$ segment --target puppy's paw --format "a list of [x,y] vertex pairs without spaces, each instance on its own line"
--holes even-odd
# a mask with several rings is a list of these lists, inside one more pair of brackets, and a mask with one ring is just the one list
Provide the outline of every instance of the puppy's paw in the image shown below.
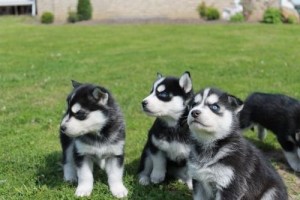
[[117,184],[119,185],[114,185],[110,187],[110,189],[113,195],[114,196],[118,198],[123,198],[127,196],[128,192],[128,191],[123,184]]
[[63,168],[64,172],[64,181],[70,182],[72,183],[77,181],[77,175],[75,169],[72,165],[68,164],[65,164]]
[[161,172],[152,172],[150,178],[151,178],[151,182],[155,184],[157,184],[163,182],[165,178],[165,173]]
[[188,186],[189,190],[193,190],[193,186],[192,179],[188,179],[186,182],[187,186]]
[[75,195],[78,197],[83,197],[90,196],[90,195],[92,191],[92,187],[80,186],[78,186],[76,190]]
[[150,184],[150,178],[148,176],[144,176],[142,174],[139,178],[139,182],[140,184],[145,186]]
[[64,173],[64,181],[71,182],[72,183],[77,182],[77,178],[76,174],[70,174],[66,173],[65,175]]

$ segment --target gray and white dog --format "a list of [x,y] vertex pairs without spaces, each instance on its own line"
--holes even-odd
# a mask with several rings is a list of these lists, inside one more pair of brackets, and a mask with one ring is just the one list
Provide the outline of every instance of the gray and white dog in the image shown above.
[[191,108],[188,117],[188,124],[192,134],[192,145],[191,152],[188,164],[194,187],[193,196],[195,200],[209,200],[213,199],[217,200],[221,199],[226,200],[288,200],[286,188],[282,180],[276,171],[258,149],[253,145],[243,138],[240,132],[238,114],[243,106],[241,100],[220,90],[211,88],[206,88],[195,94],[191,102]]
[[162,182],[167,174],[173,177],[178,178],[187,183],[190,189],[192,189],[192,181],[188,175],[186,164],[190,151],[189,130],[186,121],[188,111],[187,106],[193,94],[191,78],[189,72],[185,72],[180,78],[168,76],[164,77],[159,74],[150,93],[142,102],[143,111],[150,116],[156,117],[155,121],[148,133],[148,139],[141,156],[139,171],[139,183],[143,185],[147,185],[151,182],[155,184]]
[[67,110],[62,120],[60,127],[60,139],[63,152],[63,164],[64,180],[72,182],[78,181],[78,185],[75,194],[77,197],[88,196],[91,194],[93,187],[93,164],[95,163],[105,169],[108,177],[108,182],[110,190],[115,197],[121,198],[127,196],[128,191],[123,184],[124,153],[125,135],[125,126],[121,112],[117,104],[109,91],[103,87],[90,84],[81,84],[72,80],[73,88],[67,99]]

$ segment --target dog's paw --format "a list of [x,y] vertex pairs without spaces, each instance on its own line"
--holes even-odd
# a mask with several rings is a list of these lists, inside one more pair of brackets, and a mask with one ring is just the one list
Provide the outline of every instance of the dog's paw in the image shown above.
[[117,184],[119,185],[114,185],[111,187],[110,188],[111,191],[113,195],[114,196],[118,198],[123,198],[127,196],[128,192],[128,191],[123,184]]
[[100,167],[103,171],[105,168],[106,163],[105,159],[101,159],[100,163],[99,164]]
[[76,182],[77,182],[77,178],[76,174],[64,174],[64,181],[73,183]]
[[72,165],[68,164],[65,164],[63,168],[64,174],[64,181],[70,182],[72,183],[77,181],[77,175],[75,169]]
[[83,197],[90,196],[90,195],[92,191],[92,187],[78,186],[76,190],[75,195],[78,197]]
[[193,186],[192,179],[188,179],[186,182],[187,186],[188,186],[189,190],[193,190]]
[[165,173],[157,172],[151,173],[151,177],[150,175],[151,181],[152,183],[157,184],[163,182],[165,178]]
[[140,176],[139,178],[139,182],[140,184],[145,186],[150,184],[150,178],[147,176]]

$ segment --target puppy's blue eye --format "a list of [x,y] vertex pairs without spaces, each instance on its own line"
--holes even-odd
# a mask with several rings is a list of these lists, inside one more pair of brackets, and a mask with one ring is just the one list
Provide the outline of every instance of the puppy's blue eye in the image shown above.
[[159,97],[164,98],[168,98],[169,97],[169,93],[165,91],[163,92],[161,92],[157,94]]
[[78,111],[78,112],[74,114],[75,118],[79,120],[84,120],[86,118],[87,114],[86,112],[82,111]]
[[220,110],[220,106],[217,104],[213,104],[209,105],[209,108],[214,112],[219,112]]

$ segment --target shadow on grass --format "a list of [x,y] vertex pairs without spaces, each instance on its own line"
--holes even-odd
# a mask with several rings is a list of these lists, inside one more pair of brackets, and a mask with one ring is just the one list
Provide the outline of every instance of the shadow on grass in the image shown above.
[[53,153],[47,155],[44,160],[44,163],[41,164],[37,170],[36,179],[36,184],[41,187],[41,186],[45,185],[49,188],[56,188],[60,187],[66,183],[63,180],[63,175],[61,163],[61,152],[51,152]]
[[185,199],[191,199],[192,197],[192,192],[188,190],[187,186],[185,184],[181,183],[176,180],[172,178],[167,177],[167,178],[163,183],[154,185],[155,184],[153,184],[146,186],[140,185],[138,182],[138,175],[137,175],[139,163],[139,159],[136,159],[131,162],[125,165],[126,176],[130,176],[131,178],[129,183],[127,181],[126,185],[128,186],[129,185],[129,198],[134,200],[147,199],[170,199],[174,200]]
[[[45,185],[49,188],[60,188],[64,186],[69,185],[74,186],[76,189],[77,183],[78,182],[72,183],[70,183],[63,180],[63,168],[61,160],[62,160],[62,153],[60,152],[51,152],[53,153],[49,154],[45,157],[45,162],[38,167],[36,177],[36,183],[39,187]],[[94,165],[94,171],[93,173],[95,182],[99,181],[103,182],[107,185],[107,177],[105,171]]]

